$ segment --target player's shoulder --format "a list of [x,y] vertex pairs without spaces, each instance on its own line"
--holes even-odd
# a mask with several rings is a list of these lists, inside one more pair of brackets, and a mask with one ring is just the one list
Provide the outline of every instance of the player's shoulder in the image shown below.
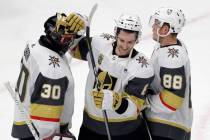
[[134,69],[136,75],[139,77],[144,78],[152,77],[154,74],[154,69],[152,64],[150,60],[142,53],[138,52],[138,53],[133,59],[132,67],[135,67],[135,71]]
[[[29,48],[31,56],[31,64],[37,65],[36,66],[42,74],[48,77],[59,77],[63,75],[64,74],[69,72],[69,67],[67,63],[64,58],[66,56],[62,57],[57,53],[51,50],[46,47],[40,45],[39,42],[37,42],[32,45],[29,45]],[[62,69],[62,73],[61,71]]]
[[43,63],[50,58],[52,58],[49,56],[56,56],[54,57],[58,56],[56,57],[60,56],[55,52],[49,49],[48,48],[41,45],[40,44],[38,41],[34,43],[28,43],[27,46],[24,51],[24,54],[26,56],[25,54],[28,54],[25,52],[28,52],[31,56],[34,61],[43,62]]
[[114,42],[115,38],[113,35],[106,33],[102,33],[102,34],[95,36],[92,37],[92,44],[97,45],[99,44],[101,46],[102,45],[103,47],[103,44],[109,44]]
[[158,52],[159,53],[158,56],[158,61],[161,66],[166,67],[173,68],[180,67],[184,65],[185,65],[188,60],[188,56],[186,48],[184,44],[185,43],[180,42],[180,43],[176,45],[172,45],[165,47],[159,49]]
[[108,33],[102,33],[102,34],[95,36],[94,37],[95,40],[98,40],[106,42],[113,42],[113,41],[115,38],[116,37]]

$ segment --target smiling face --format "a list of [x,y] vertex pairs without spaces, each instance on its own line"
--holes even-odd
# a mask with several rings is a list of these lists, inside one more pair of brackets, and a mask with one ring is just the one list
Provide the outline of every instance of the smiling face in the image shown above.
[[116,49],[115,51],[118,56],[125,56],[130,54],[130,52],[133,48],[136,43],[137,39],[136,38],[136,32],[128,32],[121,30],[117,35],[117,44]]

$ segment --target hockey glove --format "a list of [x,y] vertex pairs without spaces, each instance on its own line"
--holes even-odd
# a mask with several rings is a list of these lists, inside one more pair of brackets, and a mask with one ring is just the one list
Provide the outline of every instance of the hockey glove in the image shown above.
[[80,14],[74,13],[70,13],[66,18],[66,20],[68,24],[69,28],[68,27],[69,32],[74,33],[76,33],[78,35],[83,35],[85,33],[86,23],[87,22],[85,17],[81,16]]
[[96,107],[102,110],[113,110],[113,111],[118,109],[120,107],[122,100],[122,96],[120,94],[113,92],[115,91],[108,90],[104,90],[98,91],[94,90],[93,89],[92,94]]

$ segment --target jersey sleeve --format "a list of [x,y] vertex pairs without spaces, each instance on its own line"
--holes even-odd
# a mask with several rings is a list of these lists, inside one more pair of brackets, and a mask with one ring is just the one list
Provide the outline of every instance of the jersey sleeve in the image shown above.
[[103,33],[103,34],[95,36],[94,36],[90,38],[91,46],[88,46],[87,39],[87,37],[82,38],[79,42],[77,46],[72,50],[71,51],[71,55],[75,58],[82,60],[86,60],[90,59],[86,57],[91,57],[87,54],[89,54],[89,50],[90,48],[94,55],[96,52],[96,50],[100,50],[101,49],[105,46],[106,46],[107,43],[114,42],[112,41],[116,38],[115,37],[109,34],[105,33]]
[[87,55],[89,50],[88,49],[87,38],[85,37],[81,39],[76,47],[72,50],[70,51],[72,52],[70,52],[73,57],[77,59],[83,60],[87,60]]
[[170,113],[174,112],[182,106],[184,98],[185,98],[186,82],[185,66],[187,61],[187,59],[186,55],[187,55],[183,49],[173,48],[168,48],[170,49],[165,49],[162,51],[160,51],[158,62],[159,66],[159,75],[160,81],[159,94],[155,95],[150,95],[149,97],[149,101],[154,112],[163,112]]
[[[147,63],[148,64],[143,66],[143,65],[139,63],[137,65],[141,67],[135,71],[129,79],[127,84],[124,89],[125,93],[125,98],[124,102],[125,114],[129,114],[128,112],[138,113],[142,110],[145,103],[146,96],[146,92],[148,87],[151,83],[154,78],[154,71],[152,66],[149,61],[144,61],[149,63]],[[125,107],[127,104],[127,108]]]
[[125,89],[125,91],[128,95],[127,99],[130,103],[131,104],[135,104],[137,111],[138,112],[140,112],[143,108],[144,102],[145,104],[146,95],[146,91],[153,78],[154,77],[150,77],[148,78],[134,78],[128,82],[128,84]]
[[[27,95],[28,86],[27,82],[30,76],[29,76],[31,72],[29,67],[28,66],[28,59],[30,59],[30,46],[27,42],[24,52],[24,53],[21,60],[20,66],[20,70],[17,82],[16,83],[15,91],[19,94],[22,104],[26,109],[27,112],[28,110],[28,108],[27,108],[30,104],[30,97],[28,93]],[[25,124],[25,120],[22,116],[21,113],[16,105],[15,104],[14,113],[14,120],[12,128],[12,136],[15,137],[19,138],[30,137],[32,136],[32,134],[29,129],[26,123]]]

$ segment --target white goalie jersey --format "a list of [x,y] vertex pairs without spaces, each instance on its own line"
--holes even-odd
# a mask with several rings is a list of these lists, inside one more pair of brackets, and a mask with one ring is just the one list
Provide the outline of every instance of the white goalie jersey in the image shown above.
[[164,136],[167,134],[169,138],[175,139],[184,140],[189,138],[191,130],[192,124],[192,109],[191,98],[190,67],[190,63],[185,45],[178,40],[178,44],[174,45],[166,46],[162,47],[158,46],[153,52],[151,60],[153,64],[155,71],[155,76],[154,80],[151,85],[151,89],[157,94],[155,95],[149,95],[148,99],[150,104],[151,108],[146,110],[146,115],[148,119],[152,132],[157,136]]
[[[49,136],[56,132],[59,133],[60,125],[65,125],[69,123],[69,127],[71,127],[71,120],[73,112],[74,104],[74,83],[71,71],[69,65],[66,58],[60,56],[55,52],[41,45],[37,42],[36,44],[27,44],[21,62],[21,68],[18,80],[16,86],[16,91],[19,93],[21,101],[29,114],[32,121],[38,131],[41,139]],[[19,110],[15,106],[14,124],[13,122],[12,136],[18,138],[33,137],[25,122],[21,117]]]

